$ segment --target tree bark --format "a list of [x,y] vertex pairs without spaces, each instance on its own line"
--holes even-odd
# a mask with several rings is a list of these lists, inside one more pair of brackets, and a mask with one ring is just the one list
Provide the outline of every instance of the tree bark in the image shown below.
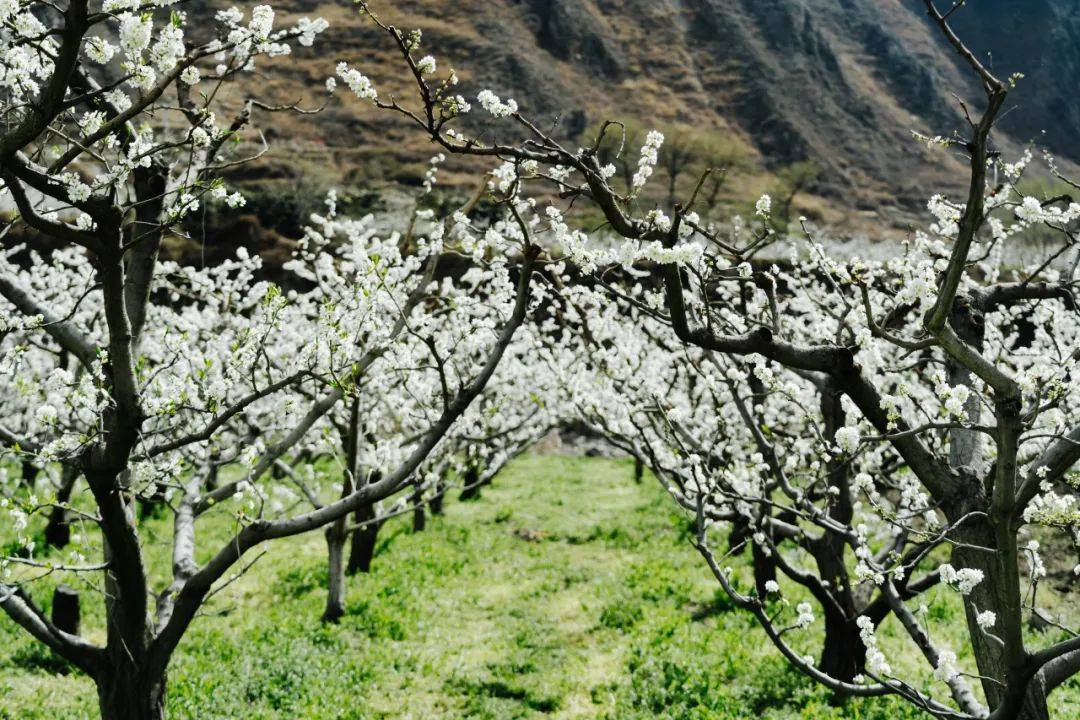
[[24,459],[21,464],[21,482],[27,489],[33,489],[37,477],[41,469],[36,465]]
[[345,524],[346,520],[342,519],[329,526],[326,531],[326,537],[328,548],[328,589],[326,605],[322,618],[323,622],[336,623],[345,613],[345,547],[347,538]]
[[755,543],[751,543],[751,552],[755,584],[756,589],[759,597],[764,598],[768,596],[768,590],[766,586],[770,581],[776,581],[777,573],[777,563],[775,558],[766,554],[764,550]]
[[99,705],[102,720],[164,720],[165,678],[147,679],[127,661],[104,670],[97,682]]
[[62,470],[61,485],[57,493],[57,503],[52,509],[44,532],[45,544],[57,548],[64,548],[70,541],[71,533],[67,510],[60,506],[65,505],[69,502],[76,482],[81,472],[76,468],[65,465]]
[[[979,674],[986,679],[981,682],[991,711],[1006,701],[1011,693],[1007,685],[1010,672],[1010,663],[1004,648],[985,633],[976,621],[977,614],[989,610],[997,614],[998,623],[993,632],[1000,637],[1004,635],[1006,623],[1022,623],[1019,606],[1020,600],[1006,576],[1017,570],[1006,567],[1011,562],[1015,566],[1015,554],[998,547],[993,530],[986,522],[973,522],[959,533],[958,538],[962,543],[994,549],[993,553],[959,546],[953,550],[952,565],[957,568],[973,568],[983,572],[984,577],[964,599],[967,622]],[[1016,715],[1007,716],[1016,720],[1048,720],[1049,716],[1045,692],[1038,676],[1030,682]]]
[[833,678],[845,682],[852,682],[856,676],[865,671],[866,649],[857,626],[854,621],[835,611],[826,608],[824,613],[825,627],[824,644],[819,664],[819,669]]
[[71,635],[79,635],[81,618],[80,599],[77,591],[66,584],[62,584],[55,587],[51,612],[51,621],[59,629]]
[[412,529],[414,533],[423,532],[426,527],[426,516],[423,495],[421,490],[420,481],[414,483],[415,489],[409,501],[413,504],[413,518]]
[[[1003,704],[1015,705],[1015,713],[1006,716],[1018,720],[1048,720],[1049,713],[1040,675],[1031,681],[1020,699],[1021,688],[1009,688],[1010,677],[1017,678],[1017,665],[1022,663],[1022,607],[1019,585],[1018,552],[1015,531],[1011,524],[1015,476],[1011,473],[1005,474],[1007,484],[1002,488],[982,483],[974,474],[974,466],[981,454],[982,435],[974,430],[951,430],[949,464],[966,482],[971,490],[962,504],[947,514],[954,519],[961,517],[967,509],[989,507],[991,518],[965,522],[958,531],[959,544],[953,550],[952,563],[955,568],[972,568],[982,571],[984,577],[963,600],[973,650],[987,701],[992,711]],[[967,296],[957,296],[946,320],[962,341],[979,353],[983,350],[986,318]],[[1009,435],[1011,427],[1019,435],[1018,409],[996,402],[995,416],[1000,438]],[[973,373],[950,355],[947,364],[950,384],[973,388]],[[1006,640],[1007,647],[985,634],[975,617],[988,609],[998,616],[994,634]],[[974,390],[965,405],[969,422],[981,422],[982,404]],[[1002,448],[999,444],[997,464],[1016,464],[1016,447]],[[993,493],[993,503],[985,495]],[[1003,480],[996,478],[993,485]]]
[[470,465],[466,470],[463,476],[463,489],[459,496],[459,500],[464,501],[469,501],[479,498],[481,491],[480,475],[478,467]]
[[362,526],[352,531],[350,553],[346,570],[347,574],[352,575],[358,572],[366,573],[370,571],[381,523],[375,522],[376,513],[373,506],[366,505],[354,514],[354,520]]
[[[828,583],[828,594],[835,600],[835,605],[824,604],[825,636],[819,667],[825,673],[839,680],[850,682],[865,669],[866,649],[855,621],[858,616],[857,603],[848,577],[845,556],[847,544],[844,538],[837,533],[827,532],[810,548],[818,569],[818,576]],[[826,462],[829,485],[837,489],[836,501],[829,506],[828,516],[844,527],[850,526],[854,516],[850,485],[851,465],[845,458],[833,457]],[[826,437],[835,442],[835,432],[846,424],[846,416],[841,399],[842,393],[830,380],[821,389],[821,408]]]
[[436,490],[429,504],[432,516],[441,516],[444,511],[444,505],[443,503],[446,490],[446,483],[441,479],[436,486]]

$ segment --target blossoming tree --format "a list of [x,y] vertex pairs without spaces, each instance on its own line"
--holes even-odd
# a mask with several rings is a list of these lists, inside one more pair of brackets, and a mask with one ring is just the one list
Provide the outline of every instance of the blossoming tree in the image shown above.
[[[248,20],[236,9],[219,12],[214,27],[187,32],[179,4],[130,0],[31,2],[0,4],[1,202],[15,209],[3,233],[19,224],[60,246],[50,254],[10,248],[0,263],[0,291],[5,319],[0,344],[6,416],[0,435],[6,456],[84,476],[88,493],[61,494],[41,483],[4,488],[2,502],[18,537],[19,551],[0,561],[0,607],[24,630],[95,680],[103,718],[139,720],[162,717],[169,659],[209,596],[243,569],[247,551],[264,542],[321,528],[400,491],[487,384],[528,313],[537,249],[526,235],[485,238],[486,269],[463,290],[455,281],[433,282],[439,256],[461,247],[437,231],[413,238],[377,237],[360,221],[318,216],[292,270],[313,283],[335,283],[326,293],[287,292],[258,278],[258,259],[245,256],[211,269],[158,262],[158,248],[183,217],[204,202],[243,203],[217,176],[221,170],[261,152],[242,133],[258,111],[285,110],[252,99],[233,104],[222,88],[242,85],[260,57],[287,54],[292,41],[309,46],[326,22],[301,19],[292,27],[275,31],[273,9],[259,5]],[[297,451],[333,410],[388,373],[407,373],[428,355],[441,357],[447,369],[435,384],[429,367],[416,373],[417,422],[379,479],[308,511],[297,511],[294,493],[269,471]],[[35,579],[54,574],[78,577],[100,592],[106,626],[88,638],[56,625],[33,600]],[[153,498],[173,516],[172,576],[162,588],[150,580],[136,503]],[[42,556],[33,542],[33,523],[59,508],[79,530],[65,558]],[[236,534],[219,547],[197,552],[200,520],[222,512],[232,516]]]
[[[289,464],[278,458],[275,463],[300,489],[305,499],[317,510],[327,504],[314,462],[327,457],[340,471],[341,482],[334,490],[343,498],[378,481],[406,463],[425,434],[416,430],[435,425],[449,402],[491,352],[485,330],[495,330],[502,324],[506,301],[514,295],[514,284],[506,262],[516,239],[526,240],[514,220],[498,220],[483,228],[474,227],[467,215],[472,202],[450,217],[435,222],[431,212],[422,212],[410,224],[410,234],[377,243],[371,216],[358,221],[328,216],[315,218],[319,225],[309,228],[295,260],[284,266],[312,285],[309,291],[292,297],[311,323],[318,323],[329,306],[342,318],[365,318],[364,323],[342,334],[350,338],[370,333],[372,307],[394,307],[372,287],[366,287],[356,272],[368,273],[365,257],[379,257],[379,265],[402,270],[400,278],[377,276],[379,283],[403,283],[420,268],[402,261],[400,248],[419,244],[418,255],[431,253],[427,267],[431,275],[420,279],[416,289],[431,288],[416,305],[416,315],[401,326],[394,352],[381,353],[364,372],[364,383],[355,385],[313,426]],[[552,427],[558,402],[544,402],[558,385],[536,376],[527,360],[538,341],[538,331],[530,325],[516,332],[480,393],[412,472],[397,501],[385,505],[374,500],[355,510],[352,521],[344,515],[328,526],[328,598],[323,620],[334,621],[344,613],[345,577],[350,563],[363,572],[369,569],[379,528],[387,518],[412,511],[416,529],[422,529],[424,506],[450,489],[444,480],[452,473],[464,477],[465,457],[488,457],[487,472],[493,474]],[[439,254],[464,256],[469,266],[465,273],[435,279]],[[279,423],[279,409],[267,406],[266,424]],[[354,538],[351,561],[345,562],[345,548],[350,536]],[[336,375],[326,375],[327,390],[341,382]],[[541,293],[532,294],[534,303],[541,301]]]
[[[596,309],[577,314],[579,329],[598,358],[584,362],[665,379],[633,386],[618,372],[615,381],[587,374],[622,402],[586,403],[584,413],[627,449],[646,460],[697,520],[696,544],[726,592],[757,618],[795,667],[841,694],[898,695],[939,717],[1047,718],[1047,696],[1080,668],[1080,635],[1055,619],[1056,638],[1033,638],[1025,634],[1025,616],[1040,611],[1044,570],[1032,533],[1072,543],[1079,518],[1071,471],[1080,456],[1080,408],[1076,404],[1075,233],[1080,207],[1068,194],[1035,196],[1025,188],[1030,158],[1009,165],[991,148],[993,129],[1015,77],[1003,81],[986,68],[955,34],[948,20],[963,4],[944,11],[925,0],[926,10],[982,88],[979,113],[973,100],[960,103],[965,132],[929,141],[969,159],[968,192],[960,203],[937,195],[928,205],[936,220],[881,262],[832,257],[808,228],[798,253],[785,268],[760,261],[761,252],[781,240],[771,223],[771,200],[763,196],[754,223],[733,235],[702,222],[694,210],[698,192],[666,208],[643,206],[642,196],[665,138],[658,132],[647,135],[628,191],[620,194],[610,182],[617,168],[599,163],[597,150],[619,123],[605,123],[592,147],[566,148],[525,116],[514,101],[483,91],[476,98],[483,111],[505,123],[475,138],[458,121],[471,107],[431,56],[416,59],[416,36],[372,18],[398,48],[416,87],[415,108],[384,97],[358,71],[343,67],[359,94],[413,124],[448,152],[504,160],[495,176],[501,190],[521,199],[525,184],[544,186],[545,196],[595,203],[617,241],[608,244],[577,231],[554,203],[545,208],[547,242],[562,248],[570,261],[632,312],[606,314]],[[940,583],[958,594],[967,618],[966,649],[946,647],[920,616],[919,593]],[[711,548],[715,523],[734,524],[735,545],[753,544],[759,583],[743,589]],[[790,634],[814,625],[814,602],[824,610],[827,639],[841,626],[848,641],[815,663],[794,649]],[[1009,250],[1036,231],[1058,240],[1032,264]],[[890,652],[925,658],[927,676],[907,676]],[[789,620],[783,602],[796,585],[806,593]],[[595,323],[628,323],[630,341],[611,328],[594,334]],[[1055,182],[1077,188],[1050,163]],[[963,668],[961,649],[973,657],[975,668]],[[883,620],[893,627],[888,640],[878,630]]]

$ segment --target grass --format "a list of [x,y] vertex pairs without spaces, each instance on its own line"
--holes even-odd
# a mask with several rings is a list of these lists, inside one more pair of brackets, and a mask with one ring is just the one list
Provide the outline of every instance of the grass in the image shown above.
[[[726,604],[685,535],[687,525],[655,483],[633,484],[631,464],[620,460],[530,455],[512,464],[476,502],[448,502],[445,516],[429,522],[427,532],[412,534],[403,518],[385,526],[372,573],[350,579],[347,614],[337,626],[321,625],[326,548],[319,533],[274,545],[252,570],[219,594],[182,643],[169,673],[168,717],[188,719],[301,720],[594,718],[598,720],[724,720],[740,718],[901,720],[923,716],[896,700],[852,701],[833,707],[828,694],[788,668],[750,617]],[[35,645],[5,618],[0,621],[0,720],[62,720],[97,717],[93,685]],[[1076,717],[1076,683],[1058,702],[1056,717]],[[88,634],[100,631],[99,609],[84,592]],[[166,570],[166,556],[155,547],[149,558],[159,576]],[[166,526],[150,524],[146,536],[166,537]],[[223,534],[227,528],[211,528],[205,534]]]

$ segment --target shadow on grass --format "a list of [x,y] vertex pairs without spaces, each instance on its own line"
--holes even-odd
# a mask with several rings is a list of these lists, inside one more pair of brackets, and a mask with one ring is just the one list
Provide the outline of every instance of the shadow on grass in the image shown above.
[[451,683],[455,689],[469,696],[481,696],[518,702],[530,709],[538,712],[549,713],[558,710],[561,706],[560,698],[541,696],[537,695],[528,689],[502,680],[487,680],[465,679],[457,678]]
[[10,660],[10,664],[28,671],[45,673],[52,675],[68,675],[74,672],[75,668],[69,661],[56,655],[49,649],[38,643],[34,643],[15,651]]

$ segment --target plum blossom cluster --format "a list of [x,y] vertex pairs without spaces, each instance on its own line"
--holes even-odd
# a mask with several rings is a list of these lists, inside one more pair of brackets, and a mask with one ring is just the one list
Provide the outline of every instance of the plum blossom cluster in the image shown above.
[[501,118],[510,116],[518,111],[518,105],[513,99],[501,100],[496,94],[486,89],[479,92],[477,99],[483,109],[489,113],[494,117]]
[[631,186],[634,192],[638,192],[643,189],[651,176],[658,161],[658,153],[665,139],[663,134],[656,130],[650,130],[641,149],[636,172],[632,179]]

